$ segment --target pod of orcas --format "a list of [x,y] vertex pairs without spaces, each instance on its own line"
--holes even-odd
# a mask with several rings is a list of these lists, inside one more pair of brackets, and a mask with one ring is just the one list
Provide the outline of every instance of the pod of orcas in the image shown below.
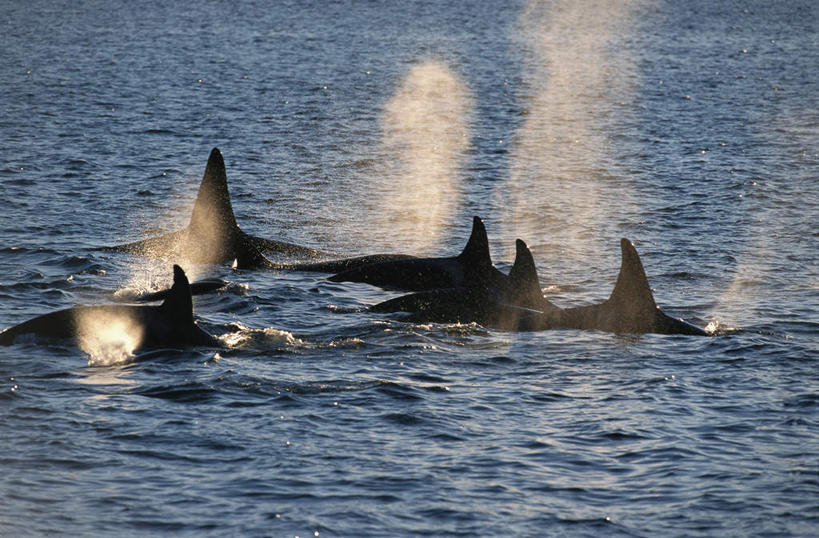
[[[366,283],[386,289],[413,292],[373,305],[369,311],[383,313],[405,313],[403,318],[410,322],[473,323],[508,331],[531,331],[562,328],[637,334],[646,333],[694,335],[708,335],[703,329],[664,313],[656,304],[640,258],[633,244],[625,238],[620,241],[622,259],[619,273],[611,296],[602,303],[572,308],[559,308],[544,297],[531,252],[522,240],[516,240],[516,257],[508,275],[495,268],[491,260],[486,229],[480,217],[474,217],[471,234],[463,251],[453,257],[423,258],[400,254],[381,254],[335,259],[323,251],[282,241],[253,236],[242,231],[236,221],[229,197],[224,159],[215,147],[210,155],[188,226],[182,230],[135,242],[108,247],[103,249],[201,264],[231,264],[236,268],[331,273],[329,281]],[[221,345],[219,340],[198,327],[193,317],[192,296],[218,289],[225,282],[212,280],[190,284],[182,268],[173,264],[173,285],[169,289],[132,298],[135,303],[163,301],[160,305],[120,304],[75,307],[42,315],[0,332],[0,345],[11,345],[23,334],[46,338],[79,339],[83,320],[91,315],[126,320],[140,336],[137,349]],[[273,262],[265,254],[274,254],[318,260],[305,263]]]

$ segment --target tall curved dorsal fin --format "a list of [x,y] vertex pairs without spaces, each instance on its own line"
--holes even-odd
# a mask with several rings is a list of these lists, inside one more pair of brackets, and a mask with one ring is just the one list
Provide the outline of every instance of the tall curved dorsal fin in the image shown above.
[[616,308],[623,318],[634,320],[649,316],[655,316],[657,309],[643,266],[634,245],[627,239],[623,238],[620,243],[622,258],[620,270],[615,287],[607,303]]
[[189,226],[191,228],[212,233],[224,232],[238,228],[233,211],[228,190],[225,164],[221,153],[217,147],[212,149],[194,206]]
[[193,323],[193,310],[191,288],[187,276],[180,266],[174,264],[173,268],[174,274],[174,282],[168,293],[166,298],[160,307],[167,311],[171,318],[177,322],[186,323]]
[[480,218],[476,216],[473,219],[473,225],[470,237],[462,253],[457,257],[461,262],[468,263],[474,266],[491,266],[492,264],[489,249],[487,233],[484,224]]

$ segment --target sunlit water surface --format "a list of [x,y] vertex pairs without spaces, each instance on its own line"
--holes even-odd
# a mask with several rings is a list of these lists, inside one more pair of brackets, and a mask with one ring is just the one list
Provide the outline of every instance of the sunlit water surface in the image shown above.
[[171,264],[94,249],[184,227],[211,147],[223,150],[237,219],[246,231],[340,253],[454,254],[464,246],[473,214],[485,217],[496,265],[508,269],[516,236],[530,244],[549,298],[563,306],[601,301],[610,293],[619,264],[618,238],[629,237],[640,252],[659,304],[671,314],[720,328],[716,337],[630,336],[571,331],[511,334],[471,326],[413,325],[362,310],[392,294],[368,286],[329,283],[321,275],[231,271],[230,267],[186,266],[191,278],[218,277],[231,281],[226,290],[194,301],[200,325],[225,339],[226,348],[132,354],[129,349],[25,342],[0,350],[0,535],[381,536],[453,535],[574,536],[816,535],[819,530],[819,182],[819,15],[812,2],[453,2],[208,2],[182,8],[173,3],[35,2],[7,5],[0,16],[0,199],[2,328],[68,305],[111,302],[117,289],[154,290],[170,283]]

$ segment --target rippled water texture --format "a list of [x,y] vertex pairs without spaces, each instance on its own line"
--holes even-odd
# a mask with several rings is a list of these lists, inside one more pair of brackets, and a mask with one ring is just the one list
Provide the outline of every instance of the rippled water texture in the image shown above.
[[658,304],[670,314],[719,328],[715,337],[627,335],[561,330],[515,334],[469,325],[415,325],[365,308],[396,294],[364,285],[331,283],[322,276],[187,265],[189,277],[227,279],[227,288],[194,300],[199,325],[222,338],[225,348],[133,352],[124,332],[105,320],[81,346],[26,340],[0,350],[0,535],[377,536],[815,536],[819,531],[819,231],[819,14],[812,2],[588,1],[463,3],[391,2],[70,3],[33,1],[6,6],[0,17],[0,199],[1,329],[51,311],[168,286],[171,263],[96,249],[185,227],[211,148],[224,153],[235,217],[245,231],[345,255],[385,252],[450,256],[464,247],[473,214],[484,217],[496,266],[508,271],[518,236],[531,246],[547,297],[562,307],[600,302],[611,292],[619,265],[619,238],[628,237],[640,252]]

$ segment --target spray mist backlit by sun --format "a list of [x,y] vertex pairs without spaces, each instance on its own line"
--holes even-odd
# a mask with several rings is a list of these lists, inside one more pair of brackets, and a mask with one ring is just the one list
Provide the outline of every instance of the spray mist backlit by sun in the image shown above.
[[[220,215],[216,209],[208,213],[208,201],[214,206],[219,200],[203,199],[200,207],[204,209],[197,223],[198,228],[194,236],[189,230],[190,221],[198,191],[197,175],[202,172],[198,165],[185,172],[185,180],[179,183],[191,191],[173,195],[169,198],[172,203],[155,214],[151,213],[150,220],[146,222],[144,216],[139,220],[135,214],[130,216],[130,224],[132,228],[141,230],[138,239],[143,240],[142,246],[129,261],[130,268],[128,280],[124,287],[137,292],[146,292],[155,291],[167,286],[172,264],[177,264],[183,267],[189,280],[193,281],[200,275],[205,265],[212,263],[220,263],[215,254],[222,251],[225,238],[220,229]],[[213,218],[208,218],[212,212]]]
[[525,119],[515,137],[511,153],[509,187],[503,191],[500,205],[510,213],[503,219],[508,228],[504,235],[531,238],[531,242],[544,241],[564,245],[566,255],[582,259],[600,233],[600,226],[615,212],[631,204],[629,188],[620,181],[616,150],[611,141],[612,125],[617,122],[617,112],[630,97],[634,74],[634,61],[611,44],[626,33],[632,21],[630,15],[636,1],[610,2],[604,0],[560,0],[553,2],[539,2],[531,0],[519,18],[520,45],[527,53],[522,100],[526,113]]
[[407,245],[417,252],[436,245],[443,226],[448,225],[459,203],[461,194],[460,166],[469,142],[468,129],[472,99],[466,85],[455,72],[442,62],[430,60],[414,65],[383,110],[384,150],[386,154],[385,175],[372,187],[379,201],[376,229],[390,229],[400,236],[402,245]]
[[133,321],[127,314],[119,313],[114,309],[100,309],[90,308],[86,310],[78,310],[75,321],[77,328],[78,345],[82,351],[88,354],[88,365],[93,366],[105,366],[126,363],[133,359],[135,350],[139,347],[143,336],[140,326]]

